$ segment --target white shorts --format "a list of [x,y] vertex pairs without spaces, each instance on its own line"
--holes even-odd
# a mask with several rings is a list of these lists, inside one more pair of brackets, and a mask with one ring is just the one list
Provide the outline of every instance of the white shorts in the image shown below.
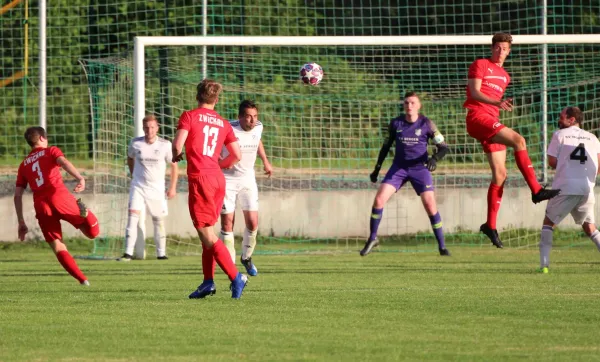
[[164,217],[168,215],[168,207],[166,198],[163,193],[162,198],[148,198],[143,191],[136,187],[131,187],[129,195],[129,210],[143,210],[147,207],[149,212],[152,217]]
[[242,210],[247,211],[258,211],[258,188],[255,180],[247,181],[241,182],[243,181],[227,180],[226,178],[226,192],[221,212],[221,214],[229,214],[235,212],[236,200],[239,200]]
[[570,212],[576,224],[581,225],[585,223],[595,224],[594,211],[595,198],[593,192],[588,195],[559,195],[548,201],[546,209],[546,216],[556,225],[560,223]]

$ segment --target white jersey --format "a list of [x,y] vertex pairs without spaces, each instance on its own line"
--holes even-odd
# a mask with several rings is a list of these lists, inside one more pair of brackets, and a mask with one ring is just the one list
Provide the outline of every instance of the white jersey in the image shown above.
[[557,166],[552,188],[561,190],[561,195],[587,195],[593,191],[598,170],[598,155],[600,152],[600,142],[596,136],[578,127],[573,126],[555,132],[548,148],[548,155],[557,158]]
[[[240,147],[242,155],[240,161],[230,169],[225,169],[223,170],[226,180],[250,180],[255,181],[255,177],[254,166],[256,161],[258,148],[261,139],[263,128],[262,122],[258,121],[253,129],[249,131],[244,131],[240,125],[239,120],[234,120],[230,122]],[[229,153],[225,147],[222,148],[221,158],[225,158]]]
[[166,166],[172,162],[172,145],[170,141],[158,137],[155,142],[149,144],[145,141],[145,137],[141,137],[133,138],[128,147],[128,157],[135,159],[131,185],[130,186],[140,188],[146,198],[155,199],[159,199],[164,198],[165,192],[165,178]]

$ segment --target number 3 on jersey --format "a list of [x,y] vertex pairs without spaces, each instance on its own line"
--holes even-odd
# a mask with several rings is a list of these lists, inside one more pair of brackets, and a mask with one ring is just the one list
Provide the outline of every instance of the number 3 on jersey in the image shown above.
[[39,177],[35,179],[37,186],[40,187],[44,182],[43,174],[42,174],[39,162],[40,161],[36,161],[32,166],[32,170],[37,172],[37,173]]
[[[203,155],[210,157],[214,155],[215,150],[219,132],[219,128],[213,127],[207,125],[203,127],[204,138],[203,151]],[[210,137],[210,142],[209,140]]]
[[571,160],[576,160],[580,162],[580,164],[585,164],[588,158],[586,155],[584,143],[581,143],[571,152],[570,157]]

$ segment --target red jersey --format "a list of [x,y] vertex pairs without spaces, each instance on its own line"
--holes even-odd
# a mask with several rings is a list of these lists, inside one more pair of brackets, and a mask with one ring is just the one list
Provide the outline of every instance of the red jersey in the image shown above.
[[216,170],[221,171],[218,163],[222,147],[237,140],[230,123],[222,118],[216,111],[204,108],[198,108],[193,110],[183,112],[180,117],[177,129],[182,129],[188,131],[188,135],[185,144],[185,149],[187,161],[187,174],[192,177],[197,176],[210,170]]
[[[501,100],[504,94],[506,88],[510,82],[510,76],[503,68],[490,61],[490,59],[478,59],[473,62],[469,68],[468,75],[469,79],[482,79],[481,91],[483,94],[495,100]],[[467,85],[467,99],[462,106],[471,110],[484,112],[496,117],[499,117],[499,107],[493,105],[480,102],[472,99]]]
[[57,159],[65,154],[56,146],[52,146],[47,148],[34,148],[19,166],[16,183],[17,187],[27,188],[28,183],[33,193],[34,200],[42,196],[50,195],[58,191],[68,191],[63,181],[59,166],[57,163]]

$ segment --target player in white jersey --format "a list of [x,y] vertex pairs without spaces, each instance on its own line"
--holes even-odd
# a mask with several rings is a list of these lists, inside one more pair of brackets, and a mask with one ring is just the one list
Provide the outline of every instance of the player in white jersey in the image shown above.
[[600,252],[600,231],[596,230],[594,215],[594,187],[600,161],[600,142],[596,136],[580,128],[583,122],[583,114],[578,107],[568,107],[562,110],[558,123],[560,129],[554,133],[547,152],[549,165],[557,171],[551,188],[561,190],[560,194],[548,202],[542,229],[539,248],[540,252],[540,272],[548,273],[550,251],[552,246],[553,232],[554,226],[558,224],[570,213],[576,223],[582,226],[583,230],[591,239]]
[[[168,215],[167,200],[175,197],[178,174],[177,163],[172,163],[172,145],[170,141],[161,138],[157,135],[159,127],[157,119],[154,115],[147,115],[143,120],[143,129],[145,136],[132,139],[128,148],[128,165],[132,178],[129,197],[129,211],[126,232],[125,252],[120,261],[131,261],[138,236],[138,225],[143,222],[141,217],[147,208],[152,217],[154,228],[154,237],[158,259],[169,259],[166,255],[166,235],[164,225],[164,217]],[[165,196],[165,175],[167,165],[170,165],[170,184]]]
[[[237,138],[242,152],[242,159],[230,169],[223,170],[226,181],[226,193],[221,213],[221,237],[228,249],[235,263],[235,254],[233,227],[236,202],[238,199],[244,214],[245,228],[243,235],[241,261],[250,276],[257,276],[257,269],[253,263],[251,257],[256,245],[256,240],[258,224],[258,189],[254,170],[257,154],[262,160],[265,174],[270,177],[272,173],[272,168],[267,157],[261,140],[263,125],[258,119],[258,107],[253,101],[245,100],[239,105],[238,120],[230,122]],[[227,150],[223,149],[221,157],[227,157]]]

